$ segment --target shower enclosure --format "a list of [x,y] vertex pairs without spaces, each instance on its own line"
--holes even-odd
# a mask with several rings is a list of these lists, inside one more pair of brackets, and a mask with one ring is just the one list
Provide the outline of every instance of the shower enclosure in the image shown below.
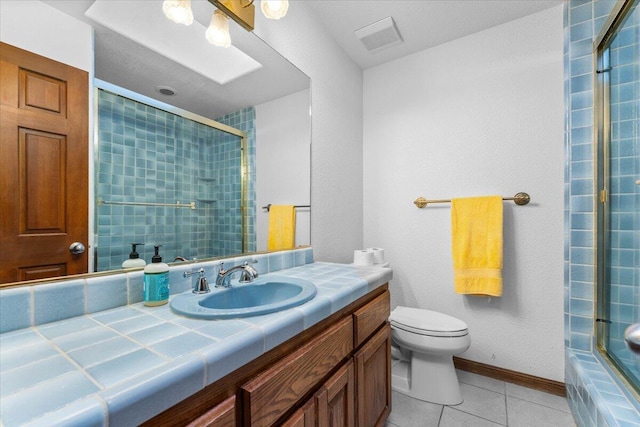
[[96,228],[95,263],[96,271],[118,270],[132,248],[130,243],[144,243],[137,248],[141,258],[149,262],[156,244],[163,246],[161,253],[167,263],[179,256],[188,260],[240,254],[250,249],[246,244],[246,218],[243,214],[247,197],[246,132],[224,124],[156,103],[142,96],[102,82],[96,96],[98,112],[96,158]]
[[640,15],[639,0],[628,0],[619,4],[610,17],[610,24],[596,42],[597,74],[596,96],[597,162],[597,228],[597,304],[596,333],[598,349],[635,391],[640,393],[640,355],[631,351],[625,341],[625,332],[631,326],[640,322]]

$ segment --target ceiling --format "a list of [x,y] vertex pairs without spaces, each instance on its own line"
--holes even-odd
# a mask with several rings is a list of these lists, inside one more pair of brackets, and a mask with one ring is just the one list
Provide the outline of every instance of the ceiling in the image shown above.
[[[152,49],[102,24],[85,14],[96,3],[106,3],[121,6],[141,3],[145,6],[154,6],[161,15],[163,0],[41,0],[49,5],[94,27],[95,59],[95,77],[134,92],[208,118],[214,119],[228,113],[267,102],[309,87],[310,81],[308,77],[253,33],[248,32],[237,25],[230,25],[230,29],[233,45],[263,66],[220,85],[202,73],[184,66],[180,60],[171,59],[167,53]],[[195,23],[191,27],[200,26],[204,41],[204,32],[215,9],[207,0],[191,0]],[[224,53],[224,49],[204,43],[204,45],[187,44],[182,49],[186,55],[197,56],[209,55],[219,57]],[[158,86],[168,86],[175,90],[175,95],[170,97],[157,93]],[[150,30],[153,24],[152,20],[138,21],[138,30]],[[162,16],[163,31],[180,26],[171,22]],[[122,6],[122,13],[128,11]]]
[[[331,35],[350,57],[363,69],[371,67],[439,45],[549,8],[563,4],[565,0],[307,0],[306,2]],[[404,42],[380,50],[371,54],[355,35],[354,31],[384,18],[392,16]],[[291,7],[295,7],[296,1],[292,1]]]
[[[93,26],[95,30],[95,77],[203,116],[213,118],[252,105],[256,105],[309,87],[309,78],[253,34],[243,30],[237,25],[230,26],[234,45],[262,64],[260,69],[225,84],[218,84],[158,52],[141,45],[89,18],[85,13],[96,0],[41,0],[46,3]],[[375,66],[563,3],[563,0],[292,0],[290,8],[304,2],[346,53],[363,69]],[[354,31],[389,16],[393,18],[403,39],[401,43],[370,53],[355,35]],[[192,0],[195,20],[205,28],[214,8],[207,0]],[[170,86],[176,90],[176,95],[168,99],[156,92],[157,86]],[[190,45],[185,50],[195,55],[202,55],[203,50]],[[145,3],[153,3],[161,10],[162,0],[136,0]],[[210,47],[213,55],[221,48]],[[150,25],[146,21],[139,26]],[[175,25],[167,21],[167,26]]]

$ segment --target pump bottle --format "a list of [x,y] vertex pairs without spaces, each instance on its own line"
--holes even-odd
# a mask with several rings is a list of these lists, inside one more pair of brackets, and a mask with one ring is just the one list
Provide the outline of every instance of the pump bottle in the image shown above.
[[144,268],[143,299],[144,305],[151,306],[159,306],[167,303],[169,295],[169,266],[162,262],[162,258],[159,254],[159,247],[162,245],[155,245],[154,250],[155,254],[152,258],[152,262]]
[[129,259],[125,260],[122,264],[122,268],[128,268],[145,267],[146,263],[144,259],[140,258],[136,250],[136,246],[145,244],[141,243],[131,243],[132,247],[132,251],[129,255]]

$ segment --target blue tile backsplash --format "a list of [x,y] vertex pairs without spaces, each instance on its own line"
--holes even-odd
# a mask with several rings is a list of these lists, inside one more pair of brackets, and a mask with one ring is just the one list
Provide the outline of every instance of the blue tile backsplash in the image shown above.
[[[58,336],[69,334],[69,330],[100,332],[92,330],[99,324],[85,317],[78,317],[71,322],[61,324],[45,325],[48,323],[94,313],[93,318],[104,324],[108,324],[112,330],[127,333],[153,326],[138,318],[141,314],[139,310],[128,308],[127,305],[142,302],[142,271],[128,271],[123,273],[89,277],[84,279],[64,280],[36,286],[28,286],[0,289],[0,334],[43,324],[39,329],[43,336],[53,340]],[[209,281],[213,281],[222,261],[227,269],[249,260],[258,261],[254,264],[260,275],[298,266],[313,263],[313,249],[309,247],[289,251],[247,255],[243,255],[233,258],[191,264],[187,266],[178,264],[170,266],[170,290],[171,296],[192,289],[192,278],[186,278],[182,275],[186,270],[204,268]],[[103,313],[99,312],[120,307],[117,312],[110,311]],[[131,324],[127,324],[127,319],[131,319]],[[183,319],[188,323],[193,319]],[[153,312],[159,313],[156,307]],[[206,325],[211,322],[203,321]]]
[[[593,210],[594,202],[593,122],[594,102],[593,42],[616,2],[607,0],[572,0],[565,4],[564,17],[565,41],[564,55],[565,83],[565,141],[567,154],[565,169],[565,316],[566,376],[567,396],[578,426],[629,426],[640,427],[640,405],[636,399],[621,383],[597,353],[594,336],[595,310],[595,289],[594,266],[595,244],[593,236],[595,222]],[[629,146],[631,118],[615,106],[627,102],[638,102],[638,97],[626,82],[630,77],[630,68],[622,67],[622,71],[612,77],[612,119],[613,123],[612,164],[636,174],[640,172],[629,166],[630,159],[638,157]],[[630,256],[640,260],[640,254],[630,250],[630,223],[637,214],[629,210],[629,215],[622,214],[612,220],[612,225],[621,231],[613,233],[612,263]],[[612,293],[620,303],[612,308],[612,317],[617,310],[637,309],[639,302],[629,298],[629,289],[625,284],[629,277],[628,268],[613,268]],[[634,60],[626,43],[634,43],[637,51],[639,37],[622,36],[620,46],[614,46],[613,53],[620,60],[636,61],[635,69],[637,74],[637,56]],[[620,203],[633,206],[631,200],[625,201],[622,192],[638,193],[635,188],[620,189],[614,181],[611,187]]]
[[[99,204],[96,209],[97,227],[97,271],[119,269],[131,250],[131,243],[145,243],[137,248],[142,258],[150,262],[154,244],[163,245],[160,252],[167,261],[179,256],[191,259],[233,255],[242,252],[241,190],[241,161],[240,138],[209,126],[104,90],[98,90],[98,129],[99,141],[97,175],[97,198],[107,202],[119,202],[185,204],[195,202],[197,209],[166,207]],[[248,192],[249,201],[245,219],[249,234],[246,238],[245,251],[255,251],[254,221],[255,213],[255,192],[253,183],[255,175],[255,109],[251,107],[220,117],[217,121],[247,132]],[[177,236],[167,240],[166,235]]]

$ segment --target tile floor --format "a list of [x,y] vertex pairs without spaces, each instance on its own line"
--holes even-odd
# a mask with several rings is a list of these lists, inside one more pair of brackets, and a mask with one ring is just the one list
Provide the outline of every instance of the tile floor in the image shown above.
[[462,404],[454,406],[444,406],[413,399],[394,391],[392,398],[392,410],[385,427],[493,427],[498,426],[521,427],[572,427],[576,426],[565,398],[463,371],[457,370],[464,399]]

